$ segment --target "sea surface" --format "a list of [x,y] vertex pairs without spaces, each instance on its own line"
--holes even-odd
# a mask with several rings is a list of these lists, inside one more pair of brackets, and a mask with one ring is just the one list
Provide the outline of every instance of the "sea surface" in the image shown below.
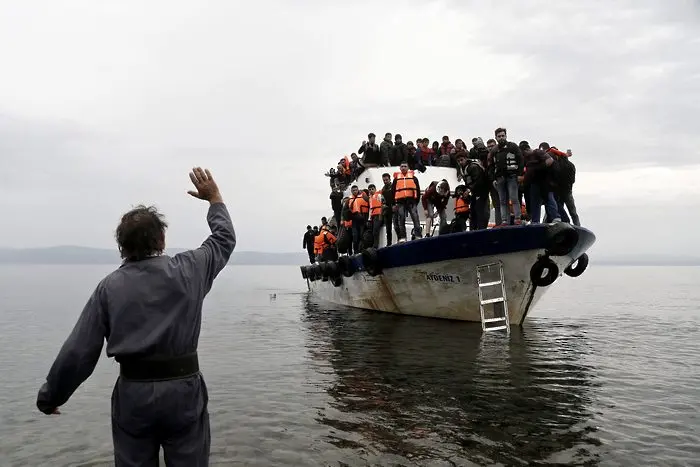
[[[229,266],[220,275],[205,302],[199,353],[209,391],[212,432],[211,465],[284,466],[627,465],[635,466],[700,465],[700,267],[617,267],[592,265],[579,279],[559,278],[524,326],[507,337],[496,332],[482,337],[480,325],[383,314],[332,306],[310,300],[297,267]],[[118,366],[103,356],[91,377],[79,388],[58,416],[44,416],[35,407],[36,394],[55,356],[97,282],[114,267],[106,266],[0,266],[0,466],[113,466],[110,424],[110,398]]]

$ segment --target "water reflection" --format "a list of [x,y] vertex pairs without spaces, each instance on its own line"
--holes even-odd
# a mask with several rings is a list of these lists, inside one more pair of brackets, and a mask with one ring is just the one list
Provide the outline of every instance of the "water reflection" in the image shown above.
[[345,309],[329,309],[304,295],[304,321],[308,328],[307,349],[320,368],[330,365],[334,377],[326,389],[333,402],[320,411],[318,421],[331,429],[328,442],[363,453],[396,455],[413,459],[441,459],[455,465],[501,463],[508,465],[553,462],[598,464],[600,446],[592,420],[591,402],[596,384],[594,371],[583,362],[588,351],[585,334],[575,327],[544,328],[533,325],[512,332],[510,339],[494,335],[482,336],[480,325],[390,315]]

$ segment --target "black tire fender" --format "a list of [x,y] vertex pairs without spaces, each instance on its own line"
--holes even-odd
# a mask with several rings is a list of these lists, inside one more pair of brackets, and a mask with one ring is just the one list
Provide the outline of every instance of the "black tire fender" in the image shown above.
[[341,275],[337,262],[333,261],[331,261],[326,263],[325,272],[328,277],[332,278],[337,277]]
[[306,266],[300,266],[301,274],[303,279],[307,279],[308,277]]
[[589,263],[589,259],[588,254],[584,253],[580,256],[565,269],[564,273],[571,277],[578,277],[586,270]]
[[381,274],[382,270],[379,260],[376,248],[366,248],[361,254],[362,259],[365,271],[371,276],[375,276]]
[[557,278],[559,274],[559,268],[550,258],[541,258],[532,265],[530,272],[530,278],[534,285],[541,287],[545,287],[551,285]]
[[328,273],[327,264],[329,264],[325,261],[321,261],[323,262],[320,262],[319,267],[321,274],[321,279],[323,282],[327,282],[329,277]]
[[339,275],[335,276],[331,276],[330,279],[331,284],[335,287],[338,287],[342,285],[343,281],[343,277],[342,275]]
[[313,267],[313,272],[314,280],[317,280],[322,278],[322,274],[321,267],[319,263],[315,263]]
[[356,272],[354,264],[351,257],[347,256],[341,256],[338,260],[338,267],[342,275],[346,277],[350,277]]
[[564,256],[570,253],[575,247],[579,239],[579,234],[574,227],[567,223],[561,222],[550,225],[548,228],[547,235],[547,254],[551,256]]

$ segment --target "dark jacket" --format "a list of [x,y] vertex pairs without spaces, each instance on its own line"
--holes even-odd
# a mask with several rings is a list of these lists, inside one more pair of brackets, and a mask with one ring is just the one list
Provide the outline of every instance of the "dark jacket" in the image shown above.
[[437,159],[435,163],[436,166],[441,167],[451,167],[453,164],[453,158],[451,154],[447,153],[448,154],[441,154]]
[[[499,177],[511,174],[519,176],[523,175],[524,163],[522,152],[518,145],[513,142],[506,142],[504,146],[496,146],[493,156],[493,160],[495,168],[495,176]],[[510,153],[513,155],[515,167],[514,170],[509,170],[508,161]]]
[[394,204],[394,197],[392,185],[390,182],[388,185],[384,185],[381,192],[383,197],[384,197],[384,203],[387,207],[391,208]]
[[380,160],[382,166],[388,166],[393,147],[393,143],[390,141],[383,140],[380,145],[380,153],[381,155]]
[[472,193],[477,196],[484,196],[488,194],[490,190],[490,185],[488,176],[486,170],[481,163],[470,159],[466,167],[460,168],[462,172],[463,183],[470,191]]
[[485,146],[474,146],[469,151],[469,159],[476,159],[480,160],[484,167],[487,167],[489,151]]
[[565,157],[558,157],[556,163],[556,178],[557,192],[563,194],[567,194],[572,191],[572,187],[575,182],[576,169],[574,164],[571,162],[569,157],[563,156]]
[[[525,168],[525,162],[523,159],[523,154],[518,145],[508,140],[504,146],[496,146],[493,156],[493,160],[496,170],[495,174],[497,178],[510,174],[519,176],[523,174],[523,168]],[[514,158],[515,170],[509,170],[508,160],[511,153]]]
[[552,157],[540,149],[535,149],[526,153],[526,164],[527,170],[524,178],[523,185],[527,186],[535,184],[542,187],[548,184],[548,176],[549,168],[546,161]]
[[363,164],[372,164],[381,165],[381,155],[379,147],[376,143],[372,145],[368,142],[361,146],[358,151],[358,154],[365,154],[361,160]]
[[408,148],[405,143],[401,142],[402,143],[395,143],[391,148],[390,157],[389,161],[391,166],[399,166],[403,162],[409,161]]
[[307,250],[312,251],[314,247],[314,237],[313,230],[305,232],[305,233],[303,237],[303,243],[302,248]]

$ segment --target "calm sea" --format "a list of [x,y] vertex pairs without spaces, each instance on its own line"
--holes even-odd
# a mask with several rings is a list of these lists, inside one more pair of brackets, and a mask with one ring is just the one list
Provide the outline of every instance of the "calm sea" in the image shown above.
[[[551,289],[526,325],[508,338],[498,335],[481,336],[480,325],[381,314],[329,306],[309,299],[297,267],[232,266],[223,270],[206,301],[200,344],[201,365],[209,388],[212,431],[212,465],[286,466],[425,465],[700,465],[700,268],[618,267],[590,267],[579,279],[561,278]],[[35,396],[54,358],[98,280],[114,268],[101,266],[0,266],[0,466],[111,465],[110,396],[118,367],[103,356],[91,378],[74,394],[60,416],[46,417],[35,409]]]

